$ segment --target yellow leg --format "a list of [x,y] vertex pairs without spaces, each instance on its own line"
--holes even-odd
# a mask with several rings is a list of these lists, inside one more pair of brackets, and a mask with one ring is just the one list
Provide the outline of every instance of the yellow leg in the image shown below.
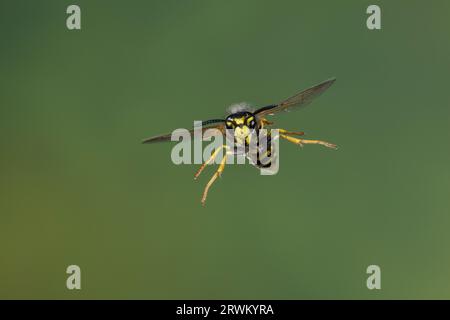
[[304,132],[302,131],[297,132],[289,131],[288,131],[284,129],[279,129],[279,133],[281,134],[290,135],[300,135],[300,136],[304,135]]
[[329,148],[336,149],[337,149],[337,146],[336,145],[325,141],[317,140],[310,140],[294,138],[284,134],[280,134],[280,138],[281,137],[291,142],[300,146],[302,146],[305,144],[317,144],[322,145]]
[[274,123],[272,122],[271,122],[264,118],[263,117],[260,121],[260,129],[263,129],[265,125],[271,125]]
[[222,159],[218,169],[209,181],[206,186],[203,193],[201,201],[201,202],[204,207],[206,200],[209,189],[211,186],[215,181],[222,173],[225,167],[227,156],[225,155],[223,159]]
[[[207,165],[213,161],[214,161],[217,156],[222,149],[227,149],[227,147],[228,146],[224,145],[215,150],[209,159],[201,165],[201,166],[194,176],[194,179],[197,179],[206,166]],[[226,158],[226,156],[223,157]]]

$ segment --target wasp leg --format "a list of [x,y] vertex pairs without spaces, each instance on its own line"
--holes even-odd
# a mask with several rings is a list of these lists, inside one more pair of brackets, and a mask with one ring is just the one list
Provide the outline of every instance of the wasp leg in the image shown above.
[[227,147],[228,146],[224,145],[218,148],[213,152],[211,156],[207,161],[203,163],[194,176],[195,181],[199,176],[206,166],[207,165],[213,161],[214,161],[217,156],[222,149],[227,149]]
[[265,125],[271,125],[274,123],[272,122],[271,122],[264,118],[263,117],[260,121],[260,129],[263,129]]
[[279,129],[279,133],[281,134],[288,135],[297,135],[301,136],[305,134],[304,133],[303,131],[294,132],[292,131],[288,131],[284,129]]
[[217,177],[221,176],[221,175],[224,170],[227,158],[227,155],[225,155],[223,159],[222,159],[218,169],[215,173],[211,178],[207,184],[204,190],[201,201],[201,202],[204,207],[206,200],[209,189],[213,183],[214,183],[217,178]]
[[337,146],[336,145],[325,141],[317,140],[312,140],[300,139],[294,138],[284,134],[280,134],[280,138],[281,137],[291,142],[300,146],[302,146],[305,144],[317,144],[322,145],[329,148],[336,149],[337,149]]

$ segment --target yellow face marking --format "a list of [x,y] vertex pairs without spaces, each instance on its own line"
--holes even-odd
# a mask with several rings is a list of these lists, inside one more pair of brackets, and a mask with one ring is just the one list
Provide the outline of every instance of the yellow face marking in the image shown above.
[[238,118],[234,119],[234,120],[237,125],[244,124],[245,117],[240,117],[242,118]]
[[234,131],[234,135],[237,143],[240,144],[244,144],[245,141],[249,142],[250,131],[249,127],[244,125],[245,126],[240,127],[236,127]]

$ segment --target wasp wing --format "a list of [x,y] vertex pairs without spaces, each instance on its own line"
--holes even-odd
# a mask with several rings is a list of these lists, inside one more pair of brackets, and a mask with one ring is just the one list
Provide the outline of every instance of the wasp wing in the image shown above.
[[253,112],[260,117],[262,117],[276,113],[281,111],[285,111],[289,110],[293,107],[301,107],[305,106],[331,86],[335,82],[336,78],[332,78],[312,87],[309,88],[283,101],[276,105],[272,105],[263,107]]
[[[221,124],[212,125],[208,126],[202,126],[202,135],[203,139],[209,138],[213,136],[219,135],[223,135],[225,131],[225,126],[222,122]],[[160,135],[148,138],[142,140],[142,143],[151,143],[160,142],[171,141],[171,139],[172,133],[168,134]],[[194,131],[197,129],[191,129],[193,130],[189,130],[192,138],[194,135]],[[206,131],[209,129],[218,129],[216,130],[212,130]]]

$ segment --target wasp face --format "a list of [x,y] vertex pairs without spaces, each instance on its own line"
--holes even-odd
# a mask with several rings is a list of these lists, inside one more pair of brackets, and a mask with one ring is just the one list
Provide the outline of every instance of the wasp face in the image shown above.
[[256,128],[256,121],[255,116],[251,113],[246,111],[232,114],[226,118],[226,129],[232,129],[234,133],[234,137],[237,144],[245,145],[243,144],[249,145],[252,131]]

